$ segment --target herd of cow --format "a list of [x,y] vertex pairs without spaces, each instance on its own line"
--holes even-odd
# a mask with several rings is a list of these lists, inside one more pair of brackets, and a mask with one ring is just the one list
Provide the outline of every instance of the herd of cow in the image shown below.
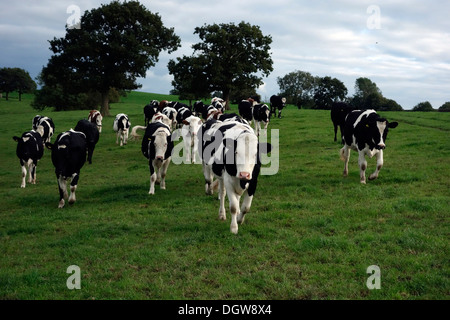
[[[131,129],[131,138],[138,138],[137,130],[145,130],[141,145],[142,154],[149,160],[150,180],[149,194],[155,194],[155,184],[159,183],[161,189],[165,189],[165,179],[174,148],[175,133],[183,137],[186,163],[196,162],[199,155],[203,168],[206,194],[212,195],[214,190],[218,189],[220,202],[219,219],[226,220],[225,196],[228,196],[231,216],[231,233],[238,233],[238,224],[244,221],[245,214],[249,212],[256,189],[261,163],[260,155],[271,151],[271,144],[259,142],[259,134],[266,134],[271,114],[277,113],[279,118],[287,100],[279,96],[272,96],[270,107],[250,98],[239,103],[239,114],[224,112],[224,100],[214,97],[209,105],[200,101],[195,103],[193,108],[179,102],[153,101],[144,107],[144,126],[136,126]],[[45,146],[52,151],[51,156],[57,178],[60,196],[58,208],[64,208],[66,198],[72,205],[76,200],[75,194],[81,169],[86,161],[92,163],[93,152],[102,130],[102,116],[98,110],[91,110],[87,120],[80,120],[74,129],[60,133],[52,145],[51,138],[55,130],[55,126],[51,118],[37,115],[32,122],[32,130],[23,133],[21,137],[12,137],[17,143],[16,153],[22,168],[22,189],[26,186],[27,167],[29,172],[29,183],[36,184],[36,165],[43,155]],[[383,152],[389,127],[394,128],[399,124],[382,118],[373,110],[352,110],[347,104],[337,103],[332,106],[331,116],[335,129],[335,142],[337,133],[337,126],[341,127],[341,136],[344,147],[340,151],[341,158],[345,163],[343,176],[348,176],[348,165],[351,148],[359,153],[360,179],[361,183],[366,183],[365,171],[368,166],[364,156],[377,157],[377,169],[368,179],[376,179],[383,164]],[[127,114],[121,113],[115,117],[113,128],[117,135],[116,143],[122,146],[127,144],[131,124]],[[67,181],[71,180],[69,197],[67,189]],[[241,196],[244,196],[242,205],[239,207]],[[253,121],[255,130],[251,126]]]

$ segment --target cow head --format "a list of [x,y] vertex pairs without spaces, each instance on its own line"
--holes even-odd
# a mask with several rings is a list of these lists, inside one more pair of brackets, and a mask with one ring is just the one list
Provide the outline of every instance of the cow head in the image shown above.
[[366,125],[366,131],[369,131],[369,135],[371,139],[370,143],[373,144],[376,149],[381,150],[386,149],[386,141],[389,128],[393,129],[398,126],[398,122],[389,122],[383,118],[379,118],[372,121],[369,121]]
[[252,179],[253,170],[258,161],[258,138],[253,133],[247,132],[242,132],[236,139],[224,138],[225,154],[225,163],[227,171],[230,175],[234,176],[242,180],[248,181]]
[[12,139],[18,143],[17,148],[18,152],[20,152],[22,157],[26,159],[30,158],[34,151],[39,151],[41,147],[42,149],[42,139],[41,141],[37,141],[35,135],[34,137],[32,133],[29,132],[25,132],[21,137],[14,136]]
[[169,129],[158,129],[155,133],[149,140],[149,150],[150,158],[161,162],[171,156],[172,151],[173,147],[173,143]]
[[193,116],[191,116],[183,120],[183,124],[188,127],[189,133],[190,133],[193,135],[197,135],[197,133],[199,130],[202,124],[202,122],[200,118]]

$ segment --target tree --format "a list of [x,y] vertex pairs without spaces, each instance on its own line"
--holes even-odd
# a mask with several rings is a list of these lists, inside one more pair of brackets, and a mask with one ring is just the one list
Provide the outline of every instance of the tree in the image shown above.
[[430,102],[426,101],[420,103],[413,108],[412,111],[419,111],[426,112],[435,111],[432,106]]
[[171,82],[174,88],[172,91],[178,95],[180,100],[189,100],[191,105],[192,99],[198,100],[198,99],[210,97],[210,93],[207,76],[204,70],[205,61],[204,61],[203,57],[185,56],[181,58],[178,57],[176,60],[170,60],[168,64],[169,73],[173,75],[175,79]]
[[343,101],[347,95],[348,91],[344,83],[337,79],[328,76],[323,78],[319,78],[316,91],[315,90],[314,99],[316,108],[330,110],[333,103],[339,101]]
[[377,110],[384,111],[403,111],[403,108],[395,101],[391,99],[388,99],[384,98],[382,102],[381,107]]
[[2,68],[0,71],[0,92],[5,92],[6,94],[5,98],[8,100],[10,91],[17,91],[19,95],[19,101],[21,101],[21,97],[23,93],[28,93],[33,92],[36,88],[36,83],[32,79],[28,72],[23,69],[19,68]]
[[242,22],[237,25],[233,23],[225,24],[221,24],[205,25],[201,27],[196,27],[194,34],[197,34],[202,41],[193,45],[194,53],[198,57],[204,58],[204,72],[207,77],[210,92],[216,90],[222,92],[227,105],[229,107],[230,94],[232,90],[242,87],[255,89],[263,83],[260,74],[266,77],[273,71],[273,62],[270,55],[270,45],[273,39],[269,36],[264,36],[258,26],[253,26],[248,23]]
[[370,79],[361,77],[356,80],[355,85],[355,93],[351,103],[355,108],[362,109],[373,109],[378,110],[378,105],[374,104],[374,102],[380,102],[383,96],[381,90],[377,87],[376,83],[372,82]]
[[441,112],[450,112],[450,102],[447,102],[443,104],[438,110]]
[[[161,51],[166,50],[170,53],[176,50],[180,45],[180,38],[174,34],[174,29],[164,27],[160,16],[149,11],[137,1],[130,1],[122,3],[118,1],[113,1],[108,4],[84,13],[81,19],[80,29],[66,27],[66,34],[64,38],[50,40],[50,48],[53,54],[46,67],[43,68],[41,77],[45,86],[52,88],[61,87],[65,94],[73,94],[84,93],[90,90],[98,91],[102,97],[101,113],[109,116],[109,88],[115,88],[120,91],[137,89],[141,86],[136,81],[136,77],[144,77],[148,69],[156,64]],[[43,90],[48,92],[52,90]]]
[[292,104],[299,106],[309,105],[313,105],[313,100],[314,94],[319,78],[312,76],[309,72],[301,71],[294,71],[282,77],[278,77],[277,80],[280,90],[280,95],[287,99],[287,103]]

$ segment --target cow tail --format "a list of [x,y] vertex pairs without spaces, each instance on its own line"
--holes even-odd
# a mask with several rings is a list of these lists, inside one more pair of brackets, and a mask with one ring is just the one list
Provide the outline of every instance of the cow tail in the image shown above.
[[144,126],[136,126],[132,128],[130,140],[134,140],[140,138],[140,135],[137,134],[137,130],[146,130],[146,127]]

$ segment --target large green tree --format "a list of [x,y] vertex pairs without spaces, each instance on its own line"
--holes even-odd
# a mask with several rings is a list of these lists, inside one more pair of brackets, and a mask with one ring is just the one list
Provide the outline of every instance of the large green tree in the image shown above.
[[[197,58],[202,59],[203,65],[201,74],[206,76],[209,92],[215,91],[219,91],[223,93],[223,98],[229,106],[230,95],[233,90],[241,88],[251,89],[255,89],[262,84],[263,75],[266,78],[273,70],[270,52],[270,45],[272,42],[272,37],[263,35],[259,26],[253,26],[246,22],[242,22],[237,25],[233,23],[206,25],[195,28],[194,34],[198,34],[201,42],[193,45],[194,52],[193,56],[188,61],[195,62]],[[187,58],[183,58],[178,62],[184,62]],[[177,81],[178,77],[173,80]],[[201,77],[199,80],[203,81]]]
[[318,82],[317,87],[314,94],[314,99],[316,108],[321,109],[325,109],[330,110],[333,103],[339,101],[343,101],[347,95],[348,91],[344,83],[336,78],[332,78],[328,76],[320,78]]
[[176,50],[180,45],[180,38],[174,34],[174,29],[164,27],[160,16],[149,11],[137,1],[129,1],[125,2],[114,1],[90,11],[86,11],[81,18],[80,29],[66,27],[66,34],[64,38],[50,40],[52,55],[47,66],[42,69],[41,78],[45,86],[52,88],[61,87],[66,94],[84,93],[93,90],[98,91],[102,97],[101,113],[109,116],[109,92],[111,87],[120,90],[132,90],[141,87],[136,81],[136,77],[145,77],[146,71],[157,63],[160,51],[166,50],[170,53]]
[[315,90],[319,80],[319,78],[311,75],[309,72],[301,71],[294,71],[282,77],[278,77],[277,80],[280,90],[280,95],[287,99],[287,103],[292,104],[299,106],[304,106],[311,107],[314,103],[313,99]]
[[351,102],[354,107],[360,109],[378,109],[376,103],[381,103],[383,96],[381,91],[373,81],[365,77],[361,77],[355,80],[355,93],[353,97]]

